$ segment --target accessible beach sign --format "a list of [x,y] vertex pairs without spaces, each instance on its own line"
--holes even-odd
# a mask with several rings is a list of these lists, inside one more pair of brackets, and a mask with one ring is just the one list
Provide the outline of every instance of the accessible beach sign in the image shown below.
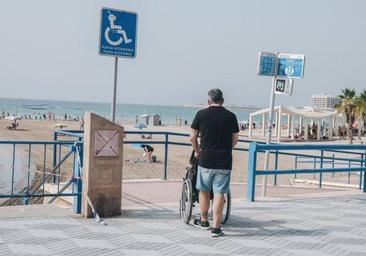
[[114,57],[114,77],[113,92],[111,108],[111,121],[115,123],[116,107],[116,95],[117,87],[118,65],[118,58],[122,57],[127,58],[135,58],[136,56],[137,21],[137,13],[120,10],[109,8],[102,8],[101,11],[100,34],[99,41],[99,55]]
[[116,57],[120,57],[135,58],[136,54],[137,21],[137,13],[119,10],[108,8],[102,8],[101,11],[100,34],[99,43],[99,54],[104,55]]

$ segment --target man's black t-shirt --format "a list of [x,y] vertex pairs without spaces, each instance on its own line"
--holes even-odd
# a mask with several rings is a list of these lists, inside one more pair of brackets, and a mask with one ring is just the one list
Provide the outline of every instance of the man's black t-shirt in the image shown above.
[[191,128],[199,131],[201,138],[201,145],[200,143],[201,152],[199,161],[199,165],[205,168],[214,169],[223,169],[232,170],[232,134],[240,132],[239,131],[238,123],[235,114],[234,114],[223,107],[217,106],[212,106],[199,111],[196,115],[192,123]]

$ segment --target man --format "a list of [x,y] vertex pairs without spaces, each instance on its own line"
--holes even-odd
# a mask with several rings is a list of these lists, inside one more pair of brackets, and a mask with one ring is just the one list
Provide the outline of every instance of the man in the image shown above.
[[[232,150],[237,143],[239,129],[237,119],[235,115],[223,107],[224,100],[222,91],[218,89],[213,89],[208,92],[208,108],[201,110],[196,114],[191,126],[192,129],[191,140],[195,155],[199,160],[196,188],[200,191],[199,198],[201,215],[200,219],[194,219],[194,225],[203,229],[210,229],[208,218],[208,212],[210,204],[210,191],[212,190],[214,195],[213,208],[213,223],[211,231],[211,237],[217,237],[223,235],[220,224],[224,203],[224,194],[228,192],[229,188],[230,178],[232,166]],[[198,144],[198,139],[199,133],[201,136],[201,145]]]

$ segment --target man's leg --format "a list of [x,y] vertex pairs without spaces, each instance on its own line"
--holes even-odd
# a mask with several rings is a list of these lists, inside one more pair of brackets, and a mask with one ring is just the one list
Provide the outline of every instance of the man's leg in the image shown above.
[[152,151],[149,151],[148,154],[148,162],[151,163],[152,161]]
[[231,170],[216,170],[215,173],[213,180],[213,191],[214,195],[213,210],[213,222],[211,234],[212,237],[216,237],[224,235],[220,227],[220,223],[222,215],[222,213],[224,205],[224,194],[228,192],[229,189],[230,179]]
[[196,188],[200,191],[199,194],[199,202],[201,214],[200,218],[194,220],[194,224],[196,227],[200,227],[202,229],[206,229],[206,230],[210,228],[208,220],[208,211],[210,203],[210,193],[212,181],[209,169],[198,166],[198,171],[197,175]]
[[215,193],[217,194],[214,194],[213,207],[213,223],[212,227],[215,228],[219,228],[220,226],[220,221],[221,221],[224,204],[224,194],[219,193]]
[[201,215],[201,221],[207,221],[208,219],[208,212],[210,204],[210,192],[199,191],[199,203]]

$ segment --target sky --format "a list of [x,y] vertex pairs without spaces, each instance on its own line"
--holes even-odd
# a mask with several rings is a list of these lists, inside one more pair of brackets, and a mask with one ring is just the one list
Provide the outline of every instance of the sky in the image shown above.
[[306,62],[303,79],[294,81],[293,96],[276,96],[276,104],[301,106],[310,104],[311,95],[321,93],[339,95],[342,88],[349,87],[359,91],[365,87],[366,37],[365,29],[366,25],[366,1],[360,0],[275,0],[133,0],[103,1],[89,0],[1,0],[0,7],[0,97],[103,102],[110,102],[112,98],[114,61],[113,57],[99,56],[98,52],[100,13],[101,7],[109,7],[138,13],[137,57],[133,59],[119,58],[117,103],[179,105],[205,103],[207,96],[207,91],[212,88],[222,88],[226,104],[269,106],[271,78],[257,75],[257,53],[262,51],[305,54]]

